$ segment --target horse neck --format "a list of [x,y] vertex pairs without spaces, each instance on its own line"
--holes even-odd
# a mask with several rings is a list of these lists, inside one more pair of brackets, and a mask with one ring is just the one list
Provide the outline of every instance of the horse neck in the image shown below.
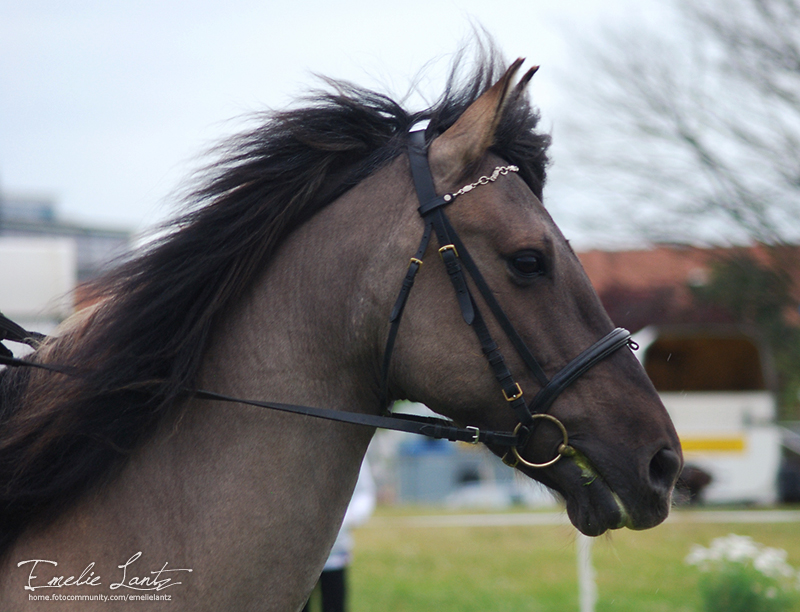
[[384,177],[397,178],[391,167],[370,178],[321,211],[287,237],[270,264],[245,297],[221,323],[206,357],[201,379],[203,386],[241,396],[243,390],[276,401],[376,413],[380,411],[379,394],[380,363],[388,326],[388,317],[402,274],[394,281],[386,273],[393,268],[401,269],[413,248],[397,238],[404,235],[401,226],[409,217],[415,222],[414,208],[406,206],[402,195],[374,194],[375,185],[384,185],[384,191],[408,194],[408,185],[402,191]]
[[[385,268],[384,255],[392,256],[391,240],[385,239],[387,219],[359,187],[325,209],[289,236],[259,281],[220,326],[205,359],[200,381],[201,388],[241,397],[370,413],[379,412],[378,386],[380,354],[392,298],[375,269]],[[373,430],[236,404],[195,401],[188,406],[179,423],[164,429],[175,445],[169,456],[186,465],[178,473],[189,473],[206,493],[205,508],[191,529],[213,550],[216,539],[225,550],[236,551],[237,580],[258,580],[260,593],[271,592],[265,585],[273,581],[275,594],[310,589],[330,549],[345,511]],[[259,568],[270,575],[251,576],[241,568]],[[276,602],[275,609],[291,609],[287,602]],[[220,524],[232,526],[230,532],[220,533]]]
[[[381,327],[361,299],[366,263],[358,237],[342,219],[347,203],[333,203],[288,237],[268,269],[219,327],[204,361],[200,388],[238,397],[368,413],[379,412],[377,338],[381,337]],[[207,416],[214,444],[227,444],[224,452],[236,462],[241,458],[257,473],[273,475],[291,488],[291,482],[304,483],[294,495],[324,498],[328,489],[332,491],[327,507],[346,505],[348,495],[341,496],[342,482],[353,484],[372,432],[368,429],[338,424],[241,405],[195,402],[188,410]],[[229,440],[220,440],[220,431],[230,430]],[[266,488],[271,478],[264,478]]]

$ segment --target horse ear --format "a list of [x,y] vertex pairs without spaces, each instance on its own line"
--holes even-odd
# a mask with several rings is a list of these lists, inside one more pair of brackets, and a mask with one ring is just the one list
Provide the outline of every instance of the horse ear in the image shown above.
[[508,100],[520,94],[539,66],[531,68],[521,79],[510,95],[510,84],[525,59],[519,58],[511,65],[503,76],[489,89],[470,105],[452,126],[432,142],[429,152],[429,162],[436,178],[444,185],[451,185],[457,182],[473,163],[481,159],[487,150],[494,142],[496,130],[502,116],[505,105]]

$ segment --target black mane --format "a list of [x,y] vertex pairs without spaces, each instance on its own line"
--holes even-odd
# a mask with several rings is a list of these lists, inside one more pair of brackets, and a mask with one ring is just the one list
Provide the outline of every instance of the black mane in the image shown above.
[[[193,387],[215,326],[269,262],[284,238],[321,208],[405,151],[407,130],[421,119],[431,119],[426,131],[430,140],[448,128],[504,71],[500,61],[490,52],[463,82],[453,70],[443,97],[427,111],[410,114],[389,97],[345,83],[329,81],[330,89],[312,94],[296,109],[264,115],[261,126],[217,148],[220,160],[207,169],[208,179],[190,198],[188,212],[170,224],[162,237],[93,285],[100,302],[86,324],[52,341],[33,358],[85,370],[85,377],[72,378],[50,373],[8,371],[0,379],[0,554],[6,551],[30,522],[50,520],[89,489],[117,474],[133,450],[148,438],[165,415],[183,405],[184,389]],[[544,182],[549,136],[535,133],[538,115],[523,95],[508,104],[493,151],[520,168],[520,175],[540,198]]]

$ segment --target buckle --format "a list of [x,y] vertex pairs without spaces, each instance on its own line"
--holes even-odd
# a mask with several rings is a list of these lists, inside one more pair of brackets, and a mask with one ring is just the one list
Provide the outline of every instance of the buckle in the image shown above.
[[479,428],[472,426],[467,426],[464,428],[473,432],[473,439],[468,441],[467,442],[471,444],[478,444],[479,442],[479,438],[480,432]]
[[523,392],[519,384],[520,383],[515,382],[516,391],[510,396],[506,393],[505,389],[501,389],[504,397],[507,402],[513,401],[519,398],[523,395]]
[[423,265],[423,261],[415,257],[410,257],[409,268],[412,264],[416,264],[421,267]]
[[438,251],[440,255],[440,256],[444,257],[445,252],[449,250],[452,250],[456,258],[458,258],[459,257],[458,252],[456,248],[453,244],[449,244],[441,247]]

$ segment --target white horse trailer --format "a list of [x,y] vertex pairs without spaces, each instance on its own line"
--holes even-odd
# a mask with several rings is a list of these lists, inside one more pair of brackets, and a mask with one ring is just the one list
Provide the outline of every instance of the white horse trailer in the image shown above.
[[777,476],[781,460],[781,431],[776,422],[777,411],[773,383],[773,372],[766,353],[754,337],[735,327],[646,327],[632,337],[641,346],[637,354],[653,382],[674,422],[681,441],[686,464],[699,468],[711,476],[711,482],[702,492],[702,500],[709,503],[749,503],[768,504],[777,501]]

